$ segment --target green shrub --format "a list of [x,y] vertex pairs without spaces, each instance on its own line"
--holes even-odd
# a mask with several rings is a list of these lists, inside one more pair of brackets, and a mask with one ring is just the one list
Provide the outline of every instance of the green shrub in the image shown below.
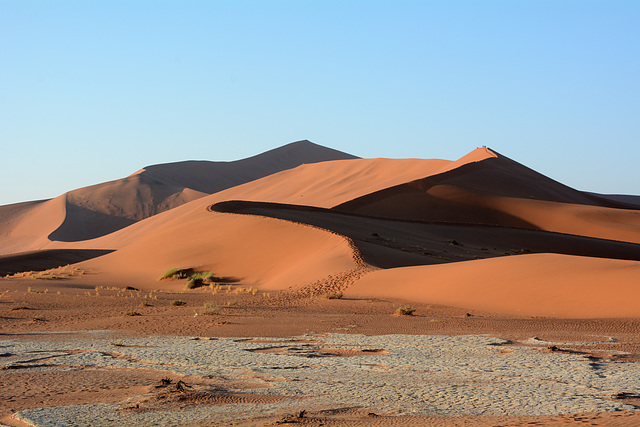
[[189,277],[192,278],[198,278],[202,280],[204,282],[213,282],[213,273],[209,271],[205,271],[203,272],[198,272],[194,273]]
[[194,289],[203,286],[203,280],[200,278],[191,276],[187,281],[185,285],[185,289],[189,290],[190,289]]
[[402,306],[397,308],[395,312],[395,314],[400,315],[413,315],[413,314],[416,310],[416,309],[409,305],[405,305],[407,306]]
[[185,269],[183,268],[172,268],[167,270],[163,273],[163,275],[157,280],[163,280],[171,278],[181,279],[187,277],[187,273]]
[[213,283],[215,280],[213,273],[208,271],[203,272],[195,272],[189,275],[184,289],[194,289],[203,286],[207,283]]

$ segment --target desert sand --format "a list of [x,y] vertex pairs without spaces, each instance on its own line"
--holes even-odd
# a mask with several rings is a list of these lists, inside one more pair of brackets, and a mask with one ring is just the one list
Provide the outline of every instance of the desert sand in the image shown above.
[[[98,418],[120,423],[271,425],[282,421],[320,425],[553,425],[589,422],[595,425],[633,425],[638,423],[640,349],[640,206],[634,196],[606,196],[574,190],[483,146],[454,161],[430,159],[363,159],[303,141],[236,162],[183,162],[145,167],[127,178],[76,190],[53,199],[0,207],[0,367],[11,386],[2,391],[0,421],[12,425],[96,424]],[[184,277],[158,278],[171,268],[184,270]],[[204,272],[204,280],[187,285],[187,275]],[[395,315],[399,306],[412,306],[413,315]],[[161,353],[144,353],[143,348],[163,349]],[[179,380],[188,386],[172,389]]]

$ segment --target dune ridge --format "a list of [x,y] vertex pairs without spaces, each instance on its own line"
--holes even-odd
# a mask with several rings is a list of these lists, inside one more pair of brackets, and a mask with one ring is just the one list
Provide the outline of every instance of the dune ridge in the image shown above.
[[504,156],[494,153],[495,157],[488,157],[475,162],[465,163],[454,169],[377,191],[334,206],[334,210],[392,219],[432,222],[446,222],[491,225],[549,231],[606,239],[640,243],[640,214],[634,205],[575,190],[536,172]]

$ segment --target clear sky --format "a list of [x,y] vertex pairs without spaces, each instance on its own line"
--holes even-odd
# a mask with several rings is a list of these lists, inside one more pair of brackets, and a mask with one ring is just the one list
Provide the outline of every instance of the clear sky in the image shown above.
[[69,190],[126,176],[147,165],[191,159],[235,160],[303,139],[363,157],[407,157],[456,159],[484,144],[511,158],[574,188],[603,193],[640,194],[640,1],[486,0],[403,1],[293,0],[163,1],[155,0],[63,1],[0,0],[0,180],[0,204],[55,197]]

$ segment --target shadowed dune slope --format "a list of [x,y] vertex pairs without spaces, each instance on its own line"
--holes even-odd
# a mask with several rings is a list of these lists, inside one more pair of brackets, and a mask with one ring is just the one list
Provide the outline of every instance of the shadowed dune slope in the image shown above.
[[249,215],[258,215],[306,224],[333,231],[350,238],[359,249],[366,262],[377,267],[390,268],[415,265],[436,264],[505,256],[523,253],[553,253],[640,261],[640,244],[601,239],[535,230],[466,224],[413,222],[367,217],[314,207],[260,202],[228,201],[218,203],[210,207],[212,211]]
[[623,203],[630,206],[635,209],[640,209],[640,196],[630,195],[603,194],[591,193],[587,193],[600,198],[612,200],[618,202]]
[[477,149],[455,161],[435,159],[361,159],[345,161],[335,161],[304,165],[297,168],[288,170],[218,193],[217,201],[230,200],[245,200],[297,204],[328,208],[385,188],[445,172],[466,164],[480,161],[495,156],[488,149]]
[[22,253],[18,255],[0,257],[0,275],[14,274],[18,272],[38,271],[76,263],[101,256],[113,252],[109,250],[91,250],[60,249],[56,250],[48,250]]
[[552,254],[531,254],[442,265],[411,267],[375,271],[362,278],[345,292],[348,297],[382,298],[397,297],[416,302],[449,305],[468,309],[515,315],[577,318],[640,317],[640,307],[637,303],[640,299],[640,262],[591,258]]
[[497,155],[480,161],[467,163],[448,171],[381,190],[335,206],[335,210],[385,218],[416,221],[479,224],[544,230],[607,239],[640,243],[640,213],[634,205],[578,191],[550,179],[503,156]]
[[[78,242],[106,235],[142,220],[215,192],[243,184],[268,175],[304,164],[340,159],[358,159],[354,156],[314,144],[308,141],[298,141],[246,159],[229,162],[189,161],[149,166],[128,177],[71,191],[49,202],[34,202],[0,206],[0,255],[40,249],[50,241]],[[56,211],[43,208],[42,204],[57,206]],[[21,224],[22,219],[29,219],[27,228]]]
[[48,236],[51,241],[82,241],[106,235],[141,220],[199,198],[207,194],[173,184],[153,175],[139,174],[119,180],[75,190],[66,194],[67,211],[64,222]]
[[285,170],[295,168],[301,165],[336,160],[358,159],[358,157],[336,150],[321,146],[305,140],[285,145],[281,147],[247,158],[235,161],[225,162],[197,161],[190,161],[155,165],[146,167],[138,173],[149,173],[181,186],[205,193],[211,194],[261,178]]

